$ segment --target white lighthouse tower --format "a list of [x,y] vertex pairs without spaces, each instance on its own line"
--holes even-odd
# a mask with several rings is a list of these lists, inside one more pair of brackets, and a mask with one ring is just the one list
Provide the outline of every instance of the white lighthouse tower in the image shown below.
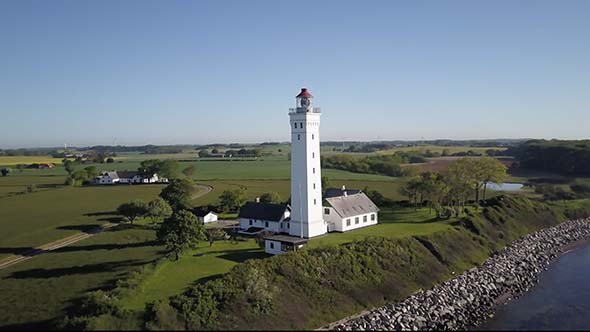
[[296,108],[292,108],[289,113],[291,129],[291,217],[289,235],[306,238],[313,237],[327,233],[327,226],[323,219],[320,156],[320,139],[319,134],[321,109],[313,107],[313,96],[304,87],[296,97]]

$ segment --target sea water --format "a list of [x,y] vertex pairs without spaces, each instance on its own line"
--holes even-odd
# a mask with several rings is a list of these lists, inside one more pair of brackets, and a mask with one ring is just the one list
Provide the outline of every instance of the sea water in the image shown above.
[[590,244],[577,248],[562,256],[549,266],[549,269],[540,275],[539,284],[518,299],[499,307],[494,317],[482,324],[477,330],[590,330]]

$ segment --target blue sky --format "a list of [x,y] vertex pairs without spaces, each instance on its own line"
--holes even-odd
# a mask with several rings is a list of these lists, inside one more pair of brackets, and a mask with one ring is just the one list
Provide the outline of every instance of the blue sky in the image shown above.
[[254,142],[289,140],[288,112],[300,87],[308,87],[315,96],[315,104],[322,108],[322,140],[526,138],[590,138],[590,1],[126,1],[4,1],[0,2],[0,147],[114,144],[196,144],[218,142]]

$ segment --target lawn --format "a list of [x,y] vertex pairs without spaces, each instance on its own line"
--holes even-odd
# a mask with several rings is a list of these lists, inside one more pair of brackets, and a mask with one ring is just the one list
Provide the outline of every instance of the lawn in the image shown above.
[[436,221],[434,213],[430,213],[428,208],[421,208],[416,210],[413,208],[399,208],[397,209],[384,209],[379,212],[379,221],[378,225],[368,227],[350,231],[343,233],[330,233],[320,237],[314,238],[309,241],[309,247],[313,248],[328,245],[336,245],[362,239],[371,236],[376,236],[396,238],[419,235],[426,235],[453,227],[449,224],[458,218],[442,221]]
[[[217,241],[210,248],[209,243],[201,243],[198,249],[187,252],[179,261],[168,260],[158,265],[155,270],[142,283],[139,289],[121,300],[121,304],[126,308],[134,310],[143,310],[146,303],[181,293],[190,285],[205,281],[228,272],[232,267],[248,259],[269,257],[266,253],[260,248],[254,240],[231,242]],[[197,253],[203,256],[193,256]]]
[[25,262],[0,271],[0,329],[14,329],[47,328],[47,322],[57,317],[63,317],[66,309],[77,299],[85,293],[96,289],[112,287],[117,280],[125,277],[129,271],[162,256],[162,248],[154,245],[154,231],[138,228],[111,230],[70,246],[34,258]]
[[[263,250],[259,248],[254,240],[234,244],[226,243],[221,241],[217,242],[211,247],[206,243],[200,245],[198,249],[186,254],[178,261],[167,261],[159,265],[154,272],[145,279],[138,290],[123,298],[121,302],[127,309],[140,310],[144,308],[146,303],[179,294],[192,284],[205,281],[227,272],[235,265],[247,259],[251,259],[267,257]],[[309,248],[313,248],[328,245],[336,245],[364,238],[368,236],[380,236],[397,238],[418,235],[426,235],[453,227],[449,224],[457,219],[453,219],[446,221],[435,221],[433,216],[426,207],[416,210],[412,208],[394,209],[389,209],[379,212],[380,219],[378,225],[343,233],[333,233],[309,240]],[[195,257],[193,253],[203,253],[203,256]]]

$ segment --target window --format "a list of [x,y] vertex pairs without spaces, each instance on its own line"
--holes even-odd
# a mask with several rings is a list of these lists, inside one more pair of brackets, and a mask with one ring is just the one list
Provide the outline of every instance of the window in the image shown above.
[[346,219],[346,225],[349,226],[351,225],[351,219]]
[[315,174],[315,168],[312,169],[313,174]]
[[287,223],[287,227],[289,230],[290,226],[290,223]]
[[265,227],[268,228],[269,226],[269,225],[268,221],[265,221]]
[[313,185],[313,189],[316,189],[316,186],[314,182]]
[[316,153],[312,152],[312,158],[315,158],[315,154]]
[[300,140],[300,134],[299,133],[297,137],[299,137],[296,139]]
[[363,221],[364,223],[367,222],[367,216],[365,216],[367,215],[363,216]]
[[303,128],[303,125],[305,124],[301,123],[300,124],[300,128]]
[[252,226],[253,225],[253,221],[250,219],[249,221],[249,225]]
[[274,242],[270,242],[270,249],[274,249]]
[[372,214],[371,215],[371,221],[374,221],[376,216],[374,213]]
[[297,123],[294,123],[294,127],[296,130],[297,126]]
[[314,199],[314,205],[316,205],[316,199]]
[[314,134],[312,134],[312,141],[314,138]]
[[355,217],[355,224],[359,224],[359,217]]
[[328,215],[330,214],[330,209],[329,208],[325,208],[324,213]]

